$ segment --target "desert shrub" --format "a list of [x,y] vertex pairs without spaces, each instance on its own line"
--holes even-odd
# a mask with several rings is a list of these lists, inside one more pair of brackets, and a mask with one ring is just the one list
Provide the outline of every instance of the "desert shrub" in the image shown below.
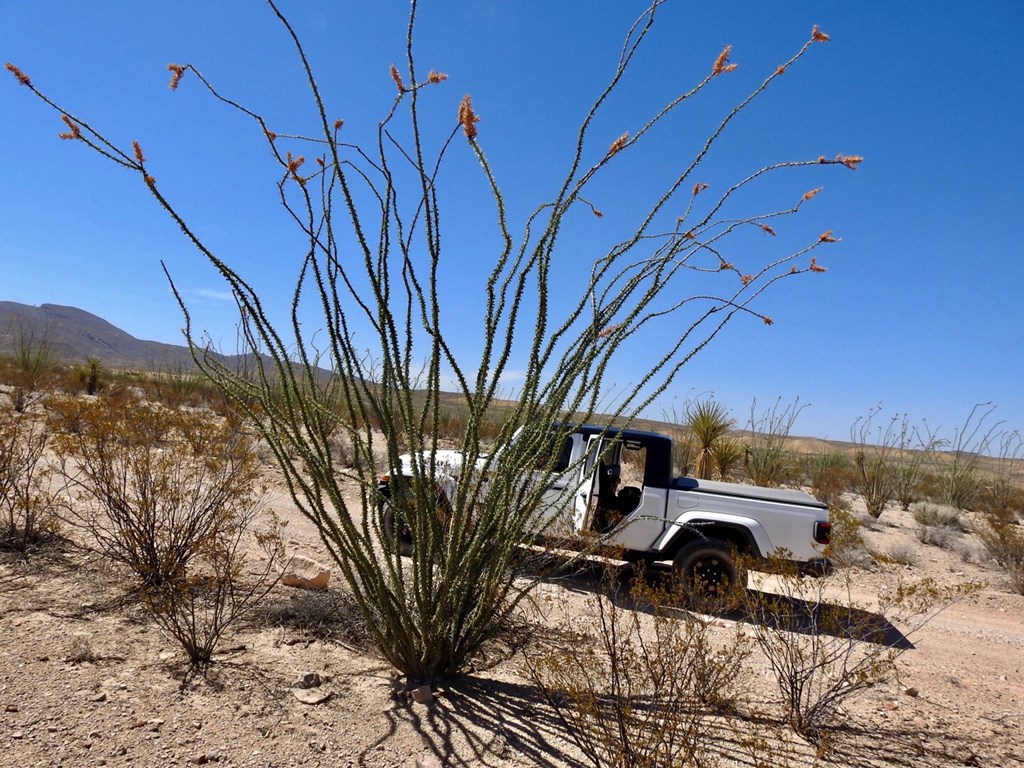
[[1024,486],[1020,485],[1020,480],[1001,476],[997,476],[989,483],[984,483],[976,500],[976,510],[982,514],[994,516],[1009,522],[1024,515]]
[[748,641],[738,632],[715,638],[710,620],[676,610],[684,595],[639,581],[631,591],[618,586],[614,578],[605,582],[592,604],[597,615],[591,619],[575,617],[568,643],[548,644],[527,654],[529,672],[545,701],[589,762],[597,768],[606,766],[635,767],[713,765],[717,762],[708,750],[716,739],[713,729],[714,716],[732,709],[741,686],[742,670],[750,650]]
[[717,443],[724,439],[734,423],[725,406],[711,399],[702,399],[691,404],[686,413],[686,429],[696,447],[696,457],[695,476],[702,479],[711,479],[714,468],[713,450]]
[[852,480],[852,468],[849,458],[843,453],[835,451],[806,456],[802,462],[806,479],[812,493],[816,498],[832,508],[843,503],[842,495],[850,487]]
[[691,440],[688,435],[682,434],[676,434],[673,439],[672,450],[674,474],[692,476],[694,469],[697,453],[696,445]]
[[890,545],[886,553],[885,558],[888,562],[905,566],[914,566],[917,562],[917,556],[912,546],[905,543],[895,543]]
[[958,459],[939,474],[941,492],[940,499],[942,503],[963,510],[972,510],[982,487],[982,482],[975,463],[970,460]]
[[975,528],[975,534],[990,555],[1006,572],[1009,577],[1011,586],[1016,593],[1024,595],[1024,527],[1015,521],[1010,522],[997,514],[983,515],[981,523]]
[[874,422],[881,411],[879,407],[869,411],[868,415],[855,421],[850,430],[851,440],[855,445],[853,487],[861,494],[869,515],[877,519],[883,512],[887,504],[895,497],[903,479],[899,467],[917,431],[910,426],[907,416],[894,415],[884,427]]
[[930,435],[929,441],[932,470],[937,482],[936,499],[945,505],[964,510],[973,510],[982,486],[982,480],[979,468],[980,459],[990,448],[998,425],[986,425],[995,408],[991,403],[975,404],[962,425],[955,429],[951,439],[941,439],[935,435]]
[[69,648],[64,658],[66,662],[73,664],[91,663],[97,661],[97,655],[94,650],[90,640],[87,636],[77,635],[72,640]]
[[895,491],[897,482],[894,467],[885,463],[883,459],[868,457],[864,451],[858,451],[854,459],[855,473],[854,487],[861,496],[870,515],[876,519],[880,516],[891,499]]
[[[776,593],[749,591],[746,609],[753,621],[755,643],[765,656],[782,699],[783,712],[792,730],[814,744],[826,745],[829,730],[838,725],[842,705],[853,696],[894,678],[896,658],[910,645],[905,638],[928,621],[936,609],[975,587],[941,590],[929,579],[912,584],[900,583],[893,591],[879,595],[878,604],[873,610],[858,605],[852,597],[851,578],[848,572],[826,579],[806,579],[785,571],[777,580]],[[839,602],[830,602],[825,596],[837,591],[844,596]],[[898,631],[896,623],[905,625]]]
[[194,667],[209,663],[215,646],[229,626],[249,611],[276,581],[273,569],[283,554],[275,531],[255,535],[266,556],[259,574],[243,578],[247,563],[245,551],[263,491],[252,441],[235,420],[215,418],[209,411],[173,409],[139,399],[117,402],[102,398],[93,400],[71,399],[52,405],[51,422],[60,430],[53,442],[68,489],[63,518],[86,536],[86,544],[133,573],[144,606],[157,623],[183,647]]
[[191,363],[176,361],[156,366],[145,372],[138,372],[131,377],[130,383],[138,388],[148,399],[171,408],[190,407],[206,407],[223,416],[228,415],[230,408],[221,391]]
[[40,329],[16,322],[12,332],[14,343],[14,354],[5,370],[6,382],[12,387],[11,398],[14,410],[20,413],[24,412],[41,398],[44,390],[57,365],[57,360],[53,350],[54,329],[47,325]]
[[747,441],[744,462],[747,475],[754,484],[766,487],[778,487],[791,481],[795,466],[795,461],[785,446],[796,419],[805,406],[800,405],[799,398],[784,406],[780,397],[771,408],[759,412],[756,400],[752,402],[747,428],[749,435]]
[[53,473],[45,459],[45,452],[50,440],[50,432],[41,420],[29,414],[19,413],[12,408],[0,407],[0,548],[15,550],[23,555],[56,536],[59,528],[56,512],[57,500],[51,483]]
[[275,526],[254,535],[264,555],[262,563],[254,573],[246,573],[250,561],[245,552],[258,507],[246,507],[210,532],[183,569],[159,585],[143,587],[141,594],[143,604],[156,623],[184,649],[193,668],[200,668],[212,662],[216,646],[230,627],[256,607],[277,581],[277,570],[284,558],[279,529]]
[[142,400],[115,403],[103,398],[94,400],[68,399],[50,413],[55,430],[54,446],[67,486],[63,519],[87,535],[88,543],[110,559],[127,567],[143,587],[156,588],[181,581],[191,560],[214,544],[256,505],[261,492],[259,472],[250,439],[236,422],[213,418],[208,411],[171,410]]
[[864,526],[863,522],[854,514],[845,503],[830,507],[830,520],[833,526],[830,541],[824,553],[835,562],[837,566],[844,567],[870,564],[871,558],[865,544],[862,531]]
[[104,377],[104,370],[101,361],[96,358],[89,358],[85,364],[78,371],[78,378],[86,394],[91,396],[99,393],[106,384]]
[[724,481],[731,480],[735,473],[735,467],[743,461],[746,450],[742,442],[736,439],[724,438],[713,443],[711,450],[711,456],[718,473],[718,477]]
[[1021,456],[1024,445],[1024,438],[1019,431],[1002,432],[993,442],[995,446],[994,454],[995,468],[983,484],[978,495],[976,509],[987,516],[993,516],[1006,522],[1012,522],[1024,514],[1024,460]]
[[959,529],[948,526],[940,526],[922,525],[917,532],[918,540],[922,543],[944,549],[955,549],[959,541],[962,537],[962,533]]

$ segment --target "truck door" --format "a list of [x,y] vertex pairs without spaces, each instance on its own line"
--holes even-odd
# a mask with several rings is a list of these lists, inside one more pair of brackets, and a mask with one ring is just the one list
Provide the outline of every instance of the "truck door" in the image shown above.
[[614,494],[614,488],[618,475],[620,445],[612,438],[595,435],[589,438],[586,448],[585,460],[581,468],[579,485],[574,501],[573,527],[577,534],[590,530],[592,525],[597,507],[602,494]]

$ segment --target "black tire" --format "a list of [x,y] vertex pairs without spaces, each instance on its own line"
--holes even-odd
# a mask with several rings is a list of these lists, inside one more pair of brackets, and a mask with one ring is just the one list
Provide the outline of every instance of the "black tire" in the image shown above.
[[395,512],[395,508],[390,499],[384,499],[381,503],[381,524],[384,546],[387,551],[393,552],[396,546],[400,555],[408,556],[412,554],[413,548],[413,541],[411,531],[408,526]]
[[683,545],[677,552],[673,561],[673,573],[677,584],[683,592],[690,606],[705,613],[718,613],[731,611],[738,607],[747,582],[745,569],[738,563],[735,547],[728,542],[715,538],[700,538]]

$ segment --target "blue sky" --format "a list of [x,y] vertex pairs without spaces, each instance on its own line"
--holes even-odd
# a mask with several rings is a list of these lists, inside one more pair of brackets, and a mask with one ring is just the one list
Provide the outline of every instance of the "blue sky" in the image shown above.
[[[866,157],[855,173],[839,167],[807,169],[766,187],[749,201],[757,210],[784,207],[807,188],[825,188],[796,218],[786,220],[784,242],[795,244],[830,228],[842,241],[816,253],[829,272],[785,281],[755,305],[774,325],[742,317],[693,360],[650,416],[700,393],[712,393],[744,421],[752,400],[807,402],[794,431],[843,440],[855,419],[881,404],[884,413],[906,413],[949,435],[978,402],[994,401],[1007,428],[1024,429],[1023,248],[1017,227],[1024,218],[1024,156],[1015,140],[1024,121],[1024,5],[1017,1],[968,3],[815,2],[698,4],[672,0],[661,9],[652,38],[594,129],[596,146],[638,127],[651,110],[704,76],[725,43],[738,70],[723,76],[641,150],[629,155],[589,197],[606,217],[575,222],[563,237],[566,290],[601,250],[623,236],[671,170],[695,153],[697,137],[803,43],[815,23],[830,34],[730,128],[700,178],[720,190],[765,163],[843,153]],[[285,316],[297,257],[273,198],[275,170],[251,125],[211,101],[187,78],[175,94],[167,89],[167,63],[192,63],[236,100],[268,116],[281,132],[313,130],[305,86],[283,31],[263,4],[234,0],[161,4],[99,0],[90,4],[0,2],[0,58],[19,65],[41,89],[124,144],[138,138],[161,188],[173,196],[203,235]],[[103,317],[139,338],[180,343],[181,318],[158,264],[165,260],[203,327],[229,347],[233,342],[233,308],[223,285],[150,199],[138,179],[55,135],[65,128],[9,76],[0,81],[0,300],[74,305]],[[568,158],[579,121],[611,73],[626,30],[645,5],[631,0],[423,3],[417,40],[419,67],[447,72],[450,80],[424,93],[436,136],[451,129],[459,99],[468,92],[481,116],[480,137],[506,197],[514,223],[551,195]],[[282,6],[303,39],[330,104],[350,140],[368,142],[395,94],[387,69],[403,59],[407,3],[374,1],[309,3],[283,1]],[[493,216],[476,162],[460,141],[446,170],[454,201],[444,209],[453,338],[469,360],[477,348],[473,299],[494,245]],[[612,378],[620,388],[634,380],[646,357],[626,348]],[[777,247],[762,240],[741,241],[740,250]]]

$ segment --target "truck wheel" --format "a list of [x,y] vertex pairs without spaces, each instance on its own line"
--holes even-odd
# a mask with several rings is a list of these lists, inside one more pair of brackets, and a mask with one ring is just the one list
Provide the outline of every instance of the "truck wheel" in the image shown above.
[[397,547],[398,554],[407,556],[412,554],[413,548],[413,541],[411,531],[407,524],[396,514],[394,506],[389,498],[381,501],[381,523],[384,548],[391,553]]
[[676,582],[683,592],[691,607],[702,612],[712,613],[727,612],[738,607],[742,593],[746,586],[746,572],[737,562],[734,547],[726,541],[715,538],[702,538],[690,542],[679,549],[673,560],[673,571]]

